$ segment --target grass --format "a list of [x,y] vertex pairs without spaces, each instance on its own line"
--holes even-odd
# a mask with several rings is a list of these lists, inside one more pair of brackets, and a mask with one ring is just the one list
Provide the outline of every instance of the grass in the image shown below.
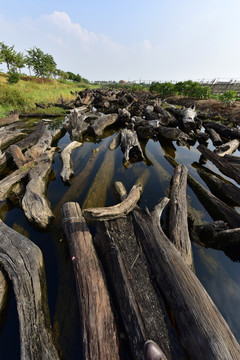
[[10,110],[19,111],[22,113],[31,112],[39,112],[39,114],[46,112],[58,115],[65,113],[63,109],[52,106],[46,109],[42,109],[36,108],[35,102],[43,105],[54,104],[58,102],[61,95],[65,101],[75,100],[76,96],[71,94],[70,91],[74,92],[83,90],[87,87],[92,87],[91,85],[82,83],[74,83],[69,81],[61,82],[56,80],[52,80],[45,83],[40,80],[33,77],[24,77],[24,80],[20,80],[17,84],[8,84],[6,74],[0,74],[0,117],[8,117]]

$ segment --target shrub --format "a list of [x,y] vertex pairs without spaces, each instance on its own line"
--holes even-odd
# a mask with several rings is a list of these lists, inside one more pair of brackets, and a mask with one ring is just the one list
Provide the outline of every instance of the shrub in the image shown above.
[[218,96],[219,101],[220,100],[222,104],[228,107],[232,105],[234,101],[238,98],[237,93],[235,90],[229,90]]
[[174,84],[170,82],[160,83],[157,82],[150,86],[149,90],[153,93],[153,92],[157,92],[158,93],[164,98],[171,96],[175,94],[176,94],[175,86]]
[[9,77],[8,75],[8,82],[9,84],[13,84],[17,83],[20,79],[20,74],[15,70],[17,69],[12,68],[14,69],[11,69],[8,73]]

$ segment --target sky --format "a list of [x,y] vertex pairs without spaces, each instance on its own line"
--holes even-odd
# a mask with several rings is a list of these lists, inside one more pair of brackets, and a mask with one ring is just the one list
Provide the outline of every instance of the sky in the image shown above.
[[[91,81],[97,80],[156,81],[176,81],[209,79],[240,79],[240,0],[234,0],[110,0],[42,0],[38,2],[30,0],[0,0],[0,40],[9,46],[14,45],[17,51],[25,51],[35,46],[52,55],[59,69],[79,74]],[[1,64],[0,68],[4,70]]]

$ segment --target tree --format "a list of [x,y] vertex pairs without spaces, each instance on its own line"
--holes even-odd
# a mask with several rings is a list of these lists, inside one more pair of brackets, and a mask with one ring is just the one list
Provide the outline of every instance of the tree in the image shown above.
[[7,66],[8,71],[10,71],[10,68],[14,66],[14,61],[17,53],[16,52],[14,49],[14,45],[10,47],[5,44],[3,43],[5,42],[1,42],[0,45],[0,56],[3,60],[3,62],[5,62]]
[[42,77],[47,77],[52,76],[55,72],[56,68],[56,64],[51,54],[45,54],[40,48],[34,47],[33,48],[27,51],[28,55],[26,58],[26,63],[28,67],[32,68],[35,75],[44,78]]
[[12,64],[15,69],[16,67],[19,71],[20,74],[21,72],[21,68],[24,68],[26,63],[24,54],[21,52],[19,52],[15,54],[15,58],[13,60],[13,64]]

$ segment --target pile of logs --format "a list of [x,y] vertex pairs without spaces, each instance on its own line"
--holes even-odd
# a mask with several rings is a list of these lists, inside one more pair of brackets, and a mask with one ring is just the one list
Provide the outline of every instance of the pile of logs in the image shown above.
[[[78,203],[62,203],[62,224],[68,241],[75,277],[82,328],[84,359],[121,359],[120,322],[127,337],[132,358],[144,360],[144,344],[150,339],[160,346],[166,359],[210,359],[239,360],[240,348],[238,343],[222,316],[195,275],[191,240],[215,248],[224,250],[240,244],[240,214],[233,208],[240,205],[240,190],[230,179],[240,185],[240,157],[234,156],[234,151],[239,147],[240,131],[212,121],[200,119],[194,104],[186,110],[163,102],[155,95],[148,93],[134,93],[123,90],[96,90],[80,91],[75,101],[71,104],[66,126],[72,141],[61,150],[62,165],[61,178],[70,185],[74,171],[71,155],[74,150],[80,147],[86,138],[103,139],[106,127],[117,131],[105,151],[107,164],[112,164],[113,151],[120,145],[125,166],[137,161],[149,162],[142,144],[149,139],[170,144],[174,141],[179,145],[194,145],[197,140],[201,161],[193,164],[209,189],[205,188],[190,175],[185,165],[179,165],[169,154],[165,157],[175,168],[169,196],[162,199],[153,210],[143,210],[137,205],[149,174],[147,169],[128,194],[122,183],[116,182],[115,187],[121,202],[109,207],[101,207],[94,202],[94,183],[90,188],[81,210]],[[1,173],[0,188],[0,202],[8,198],[22,208],[29,222],[40,229],[46,229],[55,217],[46,195],[48,181],[56,151],[61,151],[53,145],[64,134],[63,129],[51,132],[41,120],[30,134],[23,128],[14,123],[0,128],[0,169],[6,169]],[[13,283],[19,315],[22,359],[59,359],[52,337],[45,288],[45,279],[43,259],[40,249],[24,236],[20,235],[0,221],[0,263]],[[195,193],[214,221],[207,224],[195,225],[188,215],[186,191],[187,183]],[[202,165],[208,158],[227,179]],[[164,232],[160,224],[160,217],[166,206],[167,225]],[[93,238],[86,222],[93,222],[97,232]],[[101,166],[95,180],[106,177],[106,171]],[[88,164],[87,173],[91,172],[95,159],[93,154]],[[210,138],[216,148],[213,152],[206,147]],[[0,293],[0,305],[4,302],[5,290]],[[4,274],[0,272],[0,278],[4,285]],[[10,163],[12,171],[5,171]],[[156,160],[153,165],[160,168]]]

